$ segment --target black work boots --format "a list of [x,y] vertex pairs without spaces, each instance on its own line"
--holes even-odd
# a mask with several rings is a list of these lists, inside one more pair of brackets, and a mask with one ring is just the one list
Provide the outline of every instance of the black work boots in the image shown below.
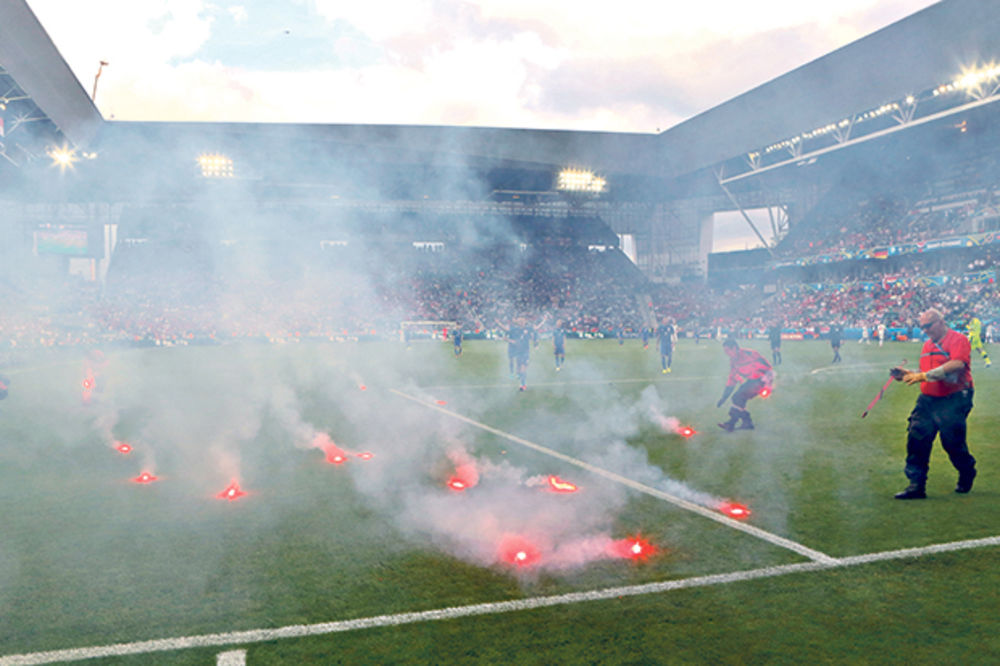
[[895,495],[895,499],[905,500],[916,499],[922,499],[926,498],[925,488],[923,484],[911,483],[907,488]]

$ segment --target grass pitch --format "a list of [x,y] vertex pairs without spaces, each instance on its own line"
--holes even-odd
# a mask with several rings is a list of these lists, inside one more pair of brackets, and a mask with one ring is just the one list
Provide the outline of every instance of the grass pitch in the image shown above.
[[[906,419],[917,389],[894,383],[865,420],[859,417],[884,382],[889,366],[918,357],[918,344],[844,345],[842,365],[830,366],[830,346],[821,342],[785,342],[774,395],[749,403],[758,429],[727,434],[716,427],[727,411],[716,407],[729,367],[719,343],[681,341],[670,374],[661,374],[658,355],[636,341],[574,341],[568,343],[566,367],[556,373],[548,343],[534,349],[526,393],[510,377],[503,343],[470,341],[459,359],[445,343],[191,347],[114,352],[97,368],[76,354],[7,370],[12,392],[0,405],[0,662],[12,655],[366,618],[621,588],[808,563],[801,554],[587,470],[588,465],[711,508],[714,499],[740,500],[753,510],[747,524],[834,558],[999,536],[996,475],[1000,462],[995,374],[975,358],[976,404],[969,421],[969,441],[981,474],[968,497],[952,493],[956,476],[939,445],[933,454],[927,501],[898,502],[891,495],[907,484],[902,474]],[[90,663],[211,663],[216,653],[243,646],[249,663],[583,662],[737,663],[995,661],[1000,657],[994,622],[997,547],[986,547],[643,594],[470,616],[275,640],[94,659]],[[557,566],[521,567],[496,559],[496,533],[542,526],[552,534],[555,547],[601,534],[616,538],[640,534],[659,549],[645,562],[580,555]],[[463,494],[444,488],[458,451],[477,463],[480,484]],[[321,431],[350,455],[368,450],[375,457],[332,466],[310,442]],[[577,495],[545,494],[531,482],[550,473],[580,484]],[[214,496],[236,478],[249,495],[231,503]],[[80,386],[90,366],[98,388],[85,404]],[[689,439],[663,428],[665,418],[699,431]],[[147,469],[160,479],[147,485],[129,481]],[[113,450],[116,439],[135,445],[128,455]],[[764,340],[745,343],[770,357]]]

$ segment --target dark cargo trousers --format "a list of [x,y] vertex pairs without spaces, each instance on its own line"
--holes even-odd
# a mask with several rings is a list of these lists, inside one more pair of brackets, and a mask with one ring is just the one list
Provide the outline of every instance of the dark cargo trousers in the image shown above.
[[922,486],[926,481],[931,453],[935,436],[940,435],[941,443],[952,464],[960,474],[966,474],[975,469],[975,459],[969,452],[966,439],[966,419],[972,408],[974,389],[968,388],[945,397],[936,397],[920,394],[908,419],[907,453],[905,473],[910,482]]

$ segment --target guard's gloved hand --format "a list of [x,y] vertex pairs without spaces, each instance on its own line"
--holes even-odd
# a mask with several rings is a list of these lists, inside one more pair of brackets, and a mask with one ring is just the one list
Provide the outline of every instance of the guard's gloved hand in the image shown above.
[[922,372],[907,372],[903,377],[902,381],[909,385],[918,384],[927,380],[926,373]]

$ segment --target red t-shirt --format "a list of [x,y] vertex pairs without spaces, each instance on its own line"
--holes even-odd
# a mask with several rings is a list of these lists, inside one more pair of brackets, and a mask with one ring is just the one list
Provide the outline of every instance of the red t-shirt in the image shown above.
[[731,369],[727,382],[727,386],[732,386],[753,379],[763,379],[766,383],[770,383],[771,364],[761,355],[752,349],[739,348],[737,354],[731,358]]
[[921,387],[922,393],[936,397],[943,397],[964,389],[973,387],[973,383],[970,368],[970,358],[971,348],[967,336],[950,329],[937,344],[929,339],[924,343],[920,360],[920,371],[926,372],[942,365],[950,360],[961,360],[964,364],[964,368],[950,374],[943,380],[922,382]]

